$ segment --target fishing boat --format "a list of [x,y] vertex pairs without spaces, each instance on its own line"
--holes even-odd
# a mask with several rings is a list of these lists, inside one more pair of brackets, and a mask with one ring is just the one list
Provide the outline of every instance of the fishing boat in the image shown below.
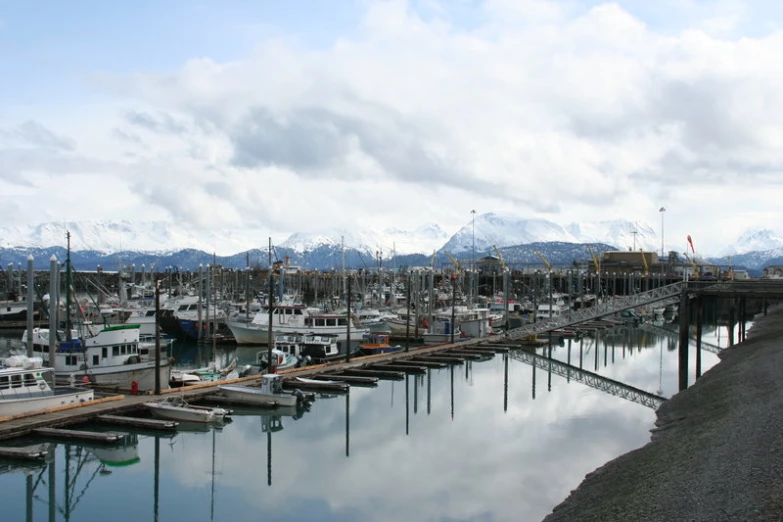
[[[348,326],[350,321],[351,335],[357,336],[369,332],[369,328],[361,327],[352,319],[345,314],[337,313],[325,313],[318,309],[299,304],[275,304],[272,309],[272,328],[274,333],[287,333],[310,332],[320,334],[334,334],[339,342],[347,339]],[[229,320],[227,324],[238,344],[255,344],[264,345],[268,344],[269,326],[269,309],[266,305],[256,314],[251,321]]]
[[178,387],[209,382],[233,379],[240,377],[237,368],[237,359],[233,358],[229,365],[219,369],[215,360],[207,367],[189,369],[181,368],[171,370],[169,383],[171,387]]
[[266,374],[261,377],[261,382],[259,386],[232,385],[219,385],[218,388],[223,398],[230,402],[234,401],[241,404],[261,406],[295,406],[303,403],[308,400],[309,396],[299,390],[295,390],[292,392],[285,392],[282,387],[282,379],[280,375],[272,374]]
[[226,417],[231,414],[230,410],[219,407],[198,406],[187,403],[184,398],[178,397],[170,397],[161,401],[153,401],[144,403],[144,406],[151,412],[153,416],[165,419],[187,422],[192,422],[207,423],[224,421]]
[[36,357],[30,358],[25,356],[17,355],[4,359],[0,371],[0,417],[46,410],[50,408],[67,405],[84,403],[93,400],[94,394],[93,389],[74,387],[53,387],[54,369],[42,366],[42,360]]
[[[124,388],[131,388],[134,381],[140,390],[150,390],[155,388],[156,363],[153,356],[143,357],[140,344],[140,325],[122,325],[106,326],[93,335],[86,334],[81,338],[76,337],[56,343],[56,350],[53,359],[47,351],[39,351],[42,347],[34,343],[34,354],[41,357],[54,367],[55,376],[58,380],[81,381],[85,379],[94,384]],[[166,386],[170,379],[170,365],[167,357],[161,357],[159,370],[160,382]],[[49,333],[38,329],[37,336],[48,339]],[[21,340],[26,343],[26,333]]]
[[[306,333],[284,333],[276,335],[275,344],[275,349],[292,356],[297,359],[300,366],[312,363],[322,363],[341,356],[336,334],[317,333],[309,332]],[[262,351],[258,353],[266,353]]]
[[361,344],[354,354],[356,356],[374,355],[379,354],[399,351],[403,348],[399,345],[392,346],[389,342],[390,338],[388,334],[369,333],[363,335]]
[[[275,348],[272,351],[272,359],[275,370],[285,370],[299,366],[301,361],[294,355],[287,353],[279,349]],[[257,352],[256,357],[256,365],[260,368],[267,369],[269,368],[268,359],[268,350],[262,350]]]

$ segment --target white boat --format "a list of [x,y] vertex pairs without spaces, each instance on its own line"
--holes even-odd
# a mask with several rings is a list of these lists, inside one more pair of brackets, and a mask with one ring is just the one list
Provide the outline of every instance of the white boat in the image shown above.
[[272,374],[263,375],[259,386],[229,385],[219,385],[218,388],[225,399],[229,401],[235,401],[239,403],[244,404],[263,406],[295,406],[305,401],[305,396],[301,391],[287,392],[282,389],[282,379],[280,375]]
[[[357,338],[370,330],[358,325],[344,313],[325,313],[317,309],[298,304],[291,305],[280,304],[274,306],[272,310],[272,329],[274,333],[290,333],[307,332],[336,335],[336,340],[344,342],[347,338],[347,332],[349,321],[351,321],[351,335]],[[264,345],[268,344],[269,326],[269,309],[267,305],[257,313],[250,322],[238,320],[230,320],[226,322],[238,344],[253,344]]]
[[340,352],[336,334],[323,334],[308,332],[306,333],[296,333],[280,334],[276,335],[275,349],[279,350],[286,354],[293,356],[302,366],[311,363],[322,363],[340,356]]
[[[128,389],[135,382],[140,390],[152,390],[155,386],[155,363],[154,356],[143,357],[139,335],[140,329],[139,325],[123,325],[108,326],[91,336],[86,336],[82,339],[75,338],[57,343],[53,364],[48,351],[39,351],[42,347],[34,344],[34,353],[54,367],[56,377],[61,380],[82,381],[86,378],[91,383],[107,386],[115,386]],[[170,376],[170,367],[168,357],[161,356],[159,372],[161,387],[168,387]],[[48,329],[34,329],[34,337],[48,338]],[[26,331],[21,340],[26,343]]]
[[230,415],[231,411],[220,407],[212,407],[191,405],[183,399],[179,397],[171,397],[161,401],[154,401],[143,403],[154,416],[161,418],[185,422],[193,422],[206,423],[223,421],[226,417]]
[[36,357],[32,358],[17,355],[6,358],[0,368],[0,417],[46,410],[55,407],[73,404],[80,404],[94,399],[93,389],[73,387],[59,387],[53,388],[46,376],[53,380],[54,368],[42,367],[42,360]]
[[[296,356],[278,349],[276,344],[276,348],[272,348],[272,356],[275,370],[284,370],[297,367],[300,363],[300,361]],[[262,350],[257,352],[256,357],[256,365],[264,369],[270,368],[267,361],[268,357],[268,350]]]
[[553,295],[552,299],[546,299],[538,303],[536,311],[536,320],[541,321],[556,318],[570,311],[570,307],[560,295]]

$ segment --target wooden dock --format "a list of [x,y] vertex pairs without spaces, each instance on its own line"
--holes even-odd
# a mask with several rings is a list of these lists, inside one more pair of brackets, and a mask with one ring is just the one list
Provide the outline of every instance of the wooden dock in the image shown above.
[[[512,346],[520,347],[520,343],[486,346],[487,339],[460,342],[453,344],[428,345],[400,351],[352,359],[348,362],[344,361],[311,366],[278,372],[285,377],[304,377],[345,382],[352,385],[374,385],[379,378],[402,379],[407,372],[419,372],[426,368],[439,368],[451,364],[461,364],[467,359],[492,356],[495,351],[503,351]],[[0,441],[31,434],[40,429],[61,428],[92,422],[118,422],[117,417],[144,409],[143,403],[157,398],[150,394],[136,396],[119,394],[78,405],[73,405],[36,413],[0,418]],[[254,384],[261,376],[255,376],[225,381],[208,382],[186,387],[162,390],[163,397],[173,393],[182,395],[186,400],[195,401],[216,393],[218,385],[231,383]],[[132,419],[139,422],[144,419]]]

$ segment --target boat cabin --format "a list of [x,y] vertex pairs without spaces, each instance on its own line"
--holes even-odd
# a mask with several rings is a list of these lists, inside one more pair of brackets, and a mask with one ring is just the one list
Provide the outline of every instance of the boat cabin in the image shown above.
[[38,397],[50,396],[54,394],[49,383],[45,380],[44,375],[47,372],[51,372],[52,368],[46,368],[0,367],[0,400],[9,399],[20,399]]

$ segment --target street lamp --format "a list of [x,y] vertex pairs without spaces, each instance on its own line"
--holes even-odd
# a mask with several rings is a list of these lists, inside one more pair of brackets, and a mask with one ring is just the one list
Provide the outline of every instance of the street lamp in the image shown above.
[[660,207],[659,211],[661,215],[661,255],[662,259],[665,255],[664,246],[664,214],[666,210],[665,207]]

